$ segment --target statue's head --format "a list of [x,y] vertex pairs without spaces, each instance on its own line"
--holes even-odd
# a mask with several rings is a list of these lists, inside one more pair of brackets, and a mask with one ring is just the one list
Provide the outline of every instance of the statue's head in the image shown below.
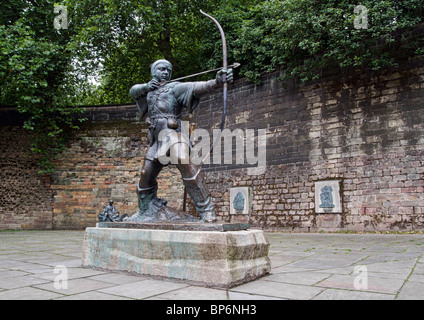
[[171,80],[172,72],[172,65],[169,61],[165,60],[161,59],[163,60],[158,60],[151,65],[151,73],[153,78],[160,82],[167,81]]

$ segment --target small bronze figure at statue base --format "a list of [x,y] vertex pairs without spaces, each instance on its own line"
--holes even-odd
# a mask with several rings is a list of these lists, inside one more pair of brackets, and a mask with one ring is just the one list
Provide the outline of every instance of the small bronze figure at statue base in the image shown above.
[[108,205],[104,206],[103,212],[102,213],[98,215],[98,220],[101,222],[119,222],[128,217],[129,216],[125,214],[121,216],[119,215],[119,211],[117,211],[113,205],[113,200],[110,200]]

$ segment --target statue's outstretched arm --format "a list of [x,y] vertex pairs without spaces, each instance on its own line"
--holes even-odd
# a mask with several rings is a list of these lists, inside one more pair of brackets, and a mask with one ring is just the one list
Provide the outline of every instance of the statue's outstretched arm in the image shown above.
[[221,87],[225,82],[230,83],[234,82],[233,81],[233,70],[229,68],[226,72],[222,70],[218,72],[215,80],[206,81],[202,82],[196,82],[195,85],[194,92],[195,96],[199,98],[203,95],[211,92]]

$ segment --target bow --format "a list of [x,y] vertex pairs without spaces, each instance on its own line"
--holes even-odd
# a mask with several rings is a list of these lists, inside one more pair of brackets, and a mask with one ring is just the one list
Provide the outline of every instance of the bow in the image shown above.
[[[221,136],[225,125],[227,110],[227,99],[228,87],[228,83],[225,81],[223,84],[223,107],[222,118],[220,126],[220,130],[221,132],[212,146],[210,151],[209,152],[205,157],[202,162],[203,163],[209,156],[212,152],[216,143],[221,141]],[[222,69],[224,73],[226,73],[228,69],[227,54],[227,47],[226,38],[223,30],[221,26],[217,20],[211,16],[200,10],[201,13],[213,21],[219,29],[222,41],[223,59],[223,67]]]

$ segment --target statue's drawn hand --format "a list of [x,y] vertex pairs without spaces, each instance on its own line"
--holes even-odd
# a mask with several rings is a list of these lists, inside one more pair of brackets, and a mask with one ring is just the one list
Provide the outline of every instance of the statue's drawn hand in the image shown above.
[[217,74],[217,75],[216,79],[218,84],[221,85],[226,82],[231,84],[234,80],[233,71],[231,68],[226,71],[224,70],[220,70]]
[[155,89],[159,88],[160,85],[158,81],[154,79],[152,79],[147,85],[148,90],[151,91],[155,90]]

